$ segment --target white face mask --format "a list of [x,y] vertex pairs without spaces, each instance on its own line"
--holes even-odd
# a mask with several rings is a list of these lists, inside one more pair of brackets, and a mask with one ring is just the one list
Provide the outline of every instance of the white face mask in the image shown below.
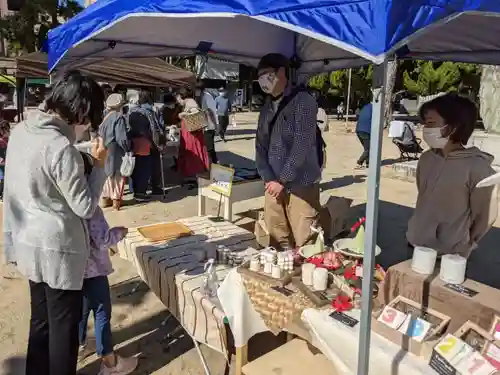
[[74,128],[75,137],[76,141],[81,141],[84,137],[86,131],[90,128],[90,124],[86,124],[82,125],[75,125]]
[[258,81],[261,88],[263,92],[267,94],[271,94],[273,92],[278,80],[275,73],[271,72],[271,73],[264,74],[258,78]]
[[174,109],[175,108],[175,104],[166,104],[166,107],[170,109]]
[[440,127],[442,128],[424,128],[423,131],[423,139],[427,144],[430,147],[434,149],[441,149],[445,147],[448,142],[448,137],[443,137],[441,131],[444,127]]

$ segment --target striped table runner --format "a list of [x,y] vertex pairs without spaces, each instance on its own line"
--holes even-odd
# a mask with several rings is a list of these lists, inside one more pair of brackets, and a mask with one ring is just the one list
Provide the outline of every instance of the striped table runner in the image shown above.
[[[198,250],[204,249],[210,257],[215,257],[217,245],[225,245],[234,251],[245,250],[249,247],[256,247],[255,239],[253,234],[228,222],[213,222],[206,217],[195,217],[178,220],[193,231],[194,235],[162,243],[154,243],[146,242],[136,229],[131,229],[125,239],[118,244],[118,251],[121,257],[133,263],[140,277],[160,299],[167,308],[180,322],[186,331],[198,341],[226,355],[226,334],[223,321],[224,315],[217,298],[209,298],[203,294],[203,263],[198,262],[194,254]],[[217,274],[221,281],[229,271],[229,267],[220,265],[217,268]]]

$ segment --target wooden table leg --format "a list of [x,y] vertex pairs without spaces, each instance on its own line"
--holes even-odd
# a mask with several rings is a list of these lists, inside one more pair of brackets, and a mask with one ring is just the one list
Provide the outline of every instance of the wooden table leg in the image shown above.
[[224,219],[227,221],[232,222],[232,202],[231,197],[223,197],[224,201]]
[[202,193],[202,187],[198,187],[198,216],[205,216],[206,212],[206,198]]
[[243,375],[242,368],[242,367],[248,363],[248,345],[245,345],[241,347],[236,347],[236,369],[235,374],[238,375]]

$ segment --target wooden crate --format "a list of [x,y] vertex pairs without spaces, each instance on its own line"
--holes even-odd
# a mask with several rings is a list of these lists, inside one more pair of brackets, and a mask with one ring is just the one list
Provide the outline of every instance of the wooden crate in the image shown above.
[[493,335],[471,321],[468,321],[464,323],[454,335],[459,338],[465,342],[477,351],[482,354],[484,354],[488,344],[495,341]]
[[381,309],[375,312],[372,317],[372,330],[389,340],[400,346],[401,348],[418,356],[429,359],[432,353],[433,348],[441,338],[451,319],[447,316],[433,309],[424,307],[420,304],[416,302],[399,295],[387,305],[399,311],[416,316],[425,320],[432,324],[432,327],[423,341],[419,342],[408,336],[392,328],[377,320],[384,309]]

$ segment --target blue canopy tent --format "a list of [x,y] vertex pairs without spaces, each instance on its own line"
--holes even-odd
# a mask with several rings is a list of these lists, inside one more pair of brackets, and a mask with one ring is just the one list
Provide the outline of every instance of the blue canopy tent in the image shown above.
[[376,65],[373,86],[374,99],[366,216],[365,259],[358,373],[368,375],[373,277],[378,209],[384,90],[387,62],[392,57],[458,61],[500,65],[500,0],[276,0],[272,2],[264,0],[99,0],[68,22],[48,33],[49,70],[74,67],[86,63],[89,59],[202,54],[210,53],[222,58],[255,66],[260,57],[269,52],[279,52],[295,60],[297,72],[305,75],[371,63]]

